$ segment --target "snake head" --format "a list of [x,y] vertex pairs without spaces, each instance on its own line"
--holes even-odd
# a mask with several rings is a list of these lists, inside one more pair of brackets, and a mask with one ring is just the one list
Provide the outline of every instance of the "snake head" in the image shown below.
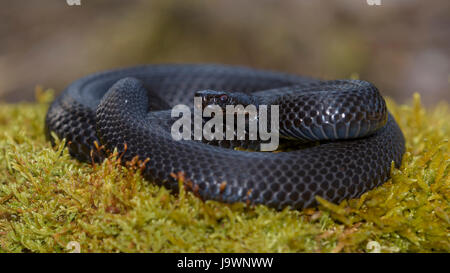
[[217,105],[223,109],[221,110],[226,110],[226,105],[243,105],[244,107],[250,104],[255,104],[255,100],[250,96],[246,94],[238,92],[219,91],[211,90],[203,90],[195,92],[195,97],[202,97],[202,108],[206,108],[209,105]]

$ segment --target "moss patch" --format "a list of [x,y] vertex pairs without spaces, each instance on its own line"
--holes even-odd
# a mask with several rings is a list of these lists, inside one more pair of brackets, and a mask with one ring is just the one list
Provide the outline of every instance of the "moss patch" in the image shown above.
[[37,91],[38,102],[31,104],[0,104],[0,252],[68,252],[68,242],[79,242],[81,252],[372,252],[450,252],[450,219],[449,142],[450,128],[448,103],[442,103],[428,111],[421,106],[419,94],[415,95],[410,105],[397,105],[388,99],[388,105],[405,134],[407,149],[401,169],[392,169],[392,178],[382,186],[364,194],[361,198],[345,201],[338,205],[318,199],[321,205],[317,208],[300,211],[284,210],[280,212],[262,206],[248,207],[243,204],[227,205],[211,201],[203,202],[184,190],[173,196],[168,190],[150,184],[141,178],[138,166],[122,167],[113,156],[101,164],[92,165],[80,163],[70,157],[62,143],[53,149],[45,139],[43,129],[44,117],[53,92]]

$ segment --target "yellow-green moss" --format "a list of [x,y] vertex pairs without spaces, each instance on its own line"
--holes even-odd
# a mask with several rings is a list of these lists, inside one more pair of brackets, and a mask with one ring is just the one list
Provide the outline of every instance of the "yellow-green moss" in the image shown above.
[[100,165],[82,164],[70,158],[62,143],[54,149],[45,141],[43,130],[44,116],[53,93],[38,91],[38,102],[30,104],[0,104],[0,252],[68,252],[67,244],[72,241],[79,242],[82,252],[366,252],[374,251],[389,252],[450,252],[450,220],[449,141],[449,111],[447,103],[442,103],[430,110],[425,110],[420,103],[420,96],[416,94],[411,105],[397,105],[388,99],[389,106],[406,136],[407,149],[401,169],[392,169],[392,179],[358,199],[345,201],[338,205],[329,203],[319,198],[320,208],[298,211],[285,210],[278,212],[264,206],[248,207],[242,204],[228,205],[210,201],[202,202],[189,192],[172,195],[168,190],[150,184],[140,177],[138,167],[126,168],[121,166],[112,157]]

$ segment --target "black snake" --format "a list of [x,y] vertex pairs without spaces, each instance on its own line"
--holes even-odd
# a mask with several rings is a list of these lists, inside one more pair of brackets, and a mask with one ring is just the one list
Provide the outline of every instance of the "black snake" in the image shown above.
[[[298,209],[316,205],[316,195],[333,202],[356,197],[388,180],[392,160],[398,167],[405,149],[403,134],[394,119],[387,110],[384,100],[373,85],[365,81],[353,80],[324,81],[310,78],[248,68],[218,65],[149,65],[93,74],[75,81],[51,104],[46,117],[46,135],[53,141],[50,132],[54,131],[59,138],[66,138],[71,155],[82,161],[101,160],[105,155],[104,151],[111,151],[116,147],[127,161],[137,156],[141,159],[149,159],[143,172],[145,178],[174,190],[178,190],[178,181],[172,174],[182,172],[191,183],[190,188],[202,199],[211,199],[229,203],[242,201],[253,204],[263,204],[280,209],[287,206]],[[252,141],[212,141],[206,144],[201,141],[173,139],[170,132],[173,121],[170,109],[177,104],[193,105],[193,99],[196,92],[203,97],[204,101],[215,103],[220,102],[214,94],[227,94],[226,101],[236,93],[237,102],[244,100],[260,103],[279,104],[281,138],[321,141],[313,145],[301,146],[281,152],[252,152],[231,148],[244,146]],[[95,140],[106,148],[100,151],[94,148]]]

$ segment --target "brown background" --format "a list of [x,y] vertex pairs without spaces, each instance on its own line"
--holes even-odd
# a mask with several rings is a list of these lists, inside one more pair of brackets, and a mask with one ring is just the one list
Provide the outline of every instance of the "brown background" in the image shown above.
[[210,62],[245,65],[260,68],[265,68],[330,79],[349,77],[356,74],[362,79],[375,83],[383,94],[393,97],[400,103],[410,99],[413,92],[420,92],[427,106],[450,98],[450,0],[425,1],[417,0],[381,0],[381,6],[369,6],[365,0],[291,0],[212,0],[206,1],[175,0],[153,1],[123,0],[81,0],[82,6],[68,6],[65,0],[26,1],[22,0],[0,0],[0,100],[12,101],[32,100],[36,84],[54,88],[59,92],[72,81],[84,75],[104,69],[148,63],[171,63]]

